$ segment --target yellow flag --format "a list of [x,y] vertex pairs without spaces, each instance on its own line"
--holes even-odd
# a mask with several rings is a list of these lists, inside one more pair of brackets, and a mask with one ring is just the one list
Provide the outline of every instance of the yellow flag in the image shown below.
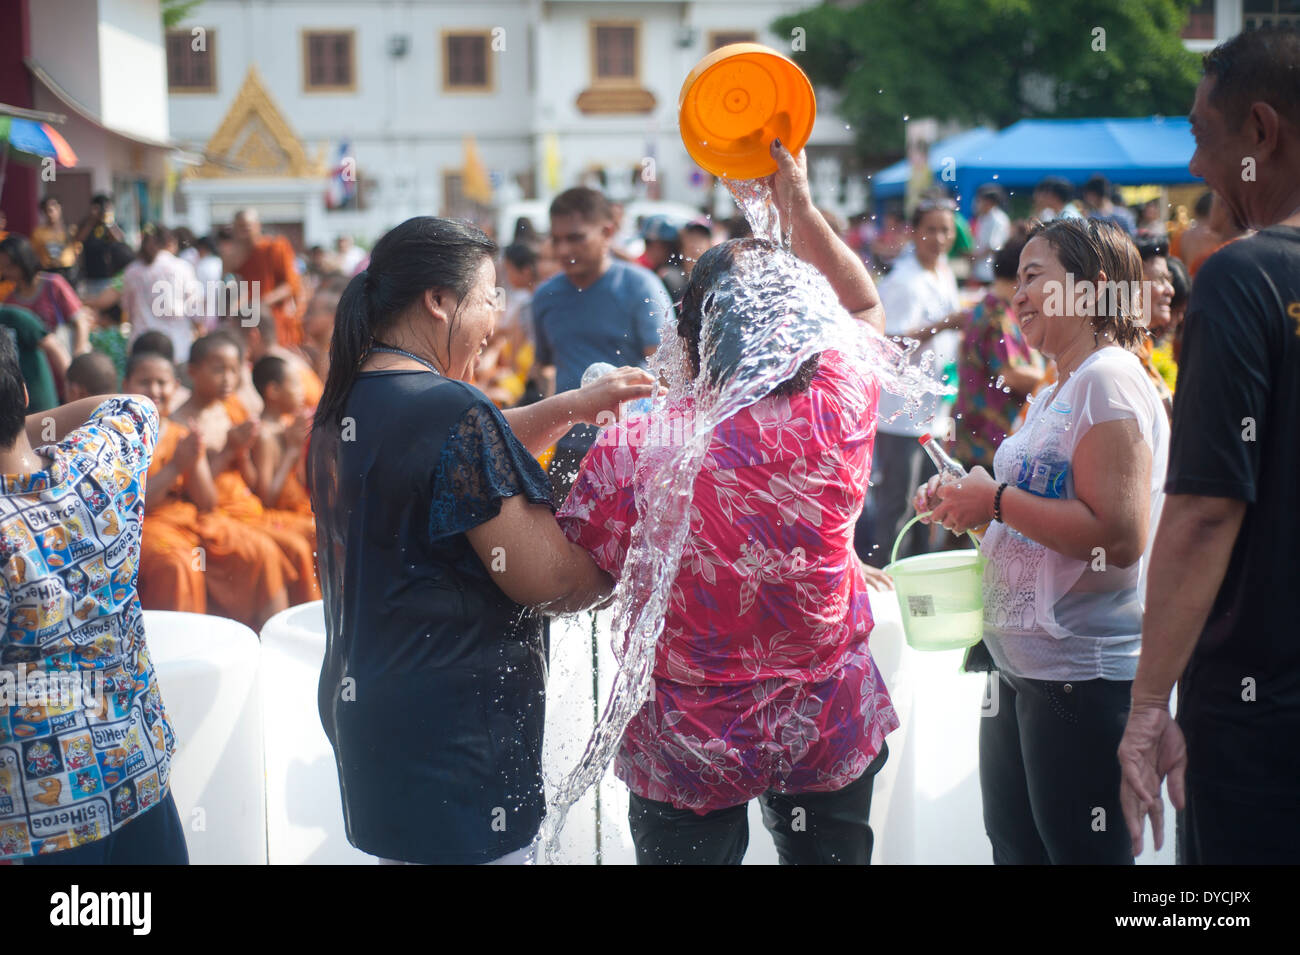
[[560,186],[561,166],[561,160],[557,135],[553,132],[546,134],[544,145],[544,170],[547,192],[557,192]]
[[487,170],[478,152],[475,138],[467,135],[464,139],[464,154],[462,174],[462,191],[465,198],[483,205],[490,205],[493,201],[493,190]]

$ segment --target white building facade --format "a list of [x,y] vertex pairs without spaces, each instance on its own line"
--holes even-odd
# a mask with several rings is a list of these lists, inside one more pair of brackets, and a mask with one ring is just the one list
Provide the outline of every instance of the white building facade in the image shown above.
[[[327,244],[343,233],[367,242],[412,214],[462,213],[474,197],[486,204],[465,173],[469,137],[493,186],[492,203],[549,196],[574,184],[599,182],[614,198],[650,197],[707,207],[713,182],[690,161],[677,132],[677,100],[682,82],[695,63],[721,43],[751,39],[788,53],[795,37],[773,35],[770,24],[792,8],[785,0],[241,0],[206,0],[168,41],[170,134],[208,161],[182,176],[173,219],[201,233],[228,222],[240,205],[259,205],[263,218],[305,245]],[[838,155],[851,147],[852,136],[821,94],[818,123],[810,145],[816,186],[831,205],[842,199]],[[326,189],[332,171],[355,172],[357,198],[338,209],[327,208]]]
[[67,116],[58,129],[79,156],[76,169],[61,170],[41,183],[41,194],[59,197],[69,221],[76,222],[87,212],[92,194],[103,193],[115,198],[118,217],[132,238],[139,220],[162,215],[168,156],[171,151],[162,17],[158,0],[29,0],[27,5],[28,51],[24,64],[32,77],[32,104],[36,109]]

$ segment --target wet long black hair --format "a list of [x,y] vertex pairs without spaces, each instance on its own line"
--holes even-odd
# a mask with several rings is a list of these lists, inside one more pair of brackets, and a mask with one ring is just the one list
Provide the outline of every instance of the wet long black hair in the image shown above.
[[[701,338],[704,315],[711,306],[710,298],[716,285],[735,267],[737,256],[750,249],[768,253],[777,251],[777,247],[765,239],[751,238],[729,240],[706,251],[696,263],[677,309],[677,332],[685,343],[693,377],[698,377],[701,363]],[[808,390],[819,367],[819,355],[814,355],[802,363],[794,375],[772,390],[771,396],[790,396]],[[714,354],[710,369],[710,381],[716,386],[738,362],[739,355]]]

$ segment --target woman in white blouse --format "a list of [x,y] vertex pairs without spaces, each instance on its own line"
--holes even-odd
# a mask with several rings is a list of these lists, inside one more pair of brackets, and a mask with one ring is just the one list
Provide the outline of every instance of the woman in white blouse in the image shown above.
[[1037,395],[1022,429],[1003,442],[994,458],[994,476],[977,467],[960,482],[943,484],[937,478],[918,490],[913,504],[955,534],[993,520],[984,536],[984,641],[999,672],[989,675],[992,704],[980,727],[980,769],[985,825],[997,864],[1132,864],[1131,848],[1118,801],[1120,774],[1116,753],[1124,726],[1139,652],[1147,554],[1161,508],[1169,433],[1165,412],[1135,353],[1142,325],[1141,264],[1136,248],[1122,231],[1102,221],[1060,219],[1034,228],[1019,260],[1019,286],[1013,303],[1028,344],[1057,361],[1059,382]]

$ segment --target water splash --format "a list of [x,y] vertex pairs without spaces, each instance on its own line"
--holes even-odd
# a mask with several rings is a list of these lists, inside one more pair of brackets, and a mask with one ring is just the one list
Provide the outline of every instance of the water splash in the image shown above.
[[805,361],[824,351],[836,350],[884,388],[906,398],[900,413],[913,414],[929,395],[946,393],[929,363],[909,360],[918,343],[895,343],[848,315],[824,275],[787,251],[789,237],[780,235],[779,218],[766,182],[727,183],[758,239],[737,246],[733,266],[721,274],[703,296],[699,370],[695,372],[671,314],[661,324],[661,346],[651,360],[651,369],[667,383],[667,392],[656,398],[650,416],[674,420],[674,426],[653,428],[650,433],[673,438],[645,443],[637,460],[634,487],[638,515],[614,599],[614,650],[619,666],[608,701],[577,765],[557,784],[536,842],[544,861],[557,857],[559,836],[569,809],[601,778],[616,753],[628,724],[649,698],[656,650],[689,528],[694,486],[717,427],[737,412],[765,398],[775,387],[793,376]]
[[788,235],[782,235],[778,210],[768,181],[764,179],[738,180],[723,178],[722,182],[731,194],[736,205],[748,222],[754,237],[765,239],[775,245],[788,249],[790,244]]

